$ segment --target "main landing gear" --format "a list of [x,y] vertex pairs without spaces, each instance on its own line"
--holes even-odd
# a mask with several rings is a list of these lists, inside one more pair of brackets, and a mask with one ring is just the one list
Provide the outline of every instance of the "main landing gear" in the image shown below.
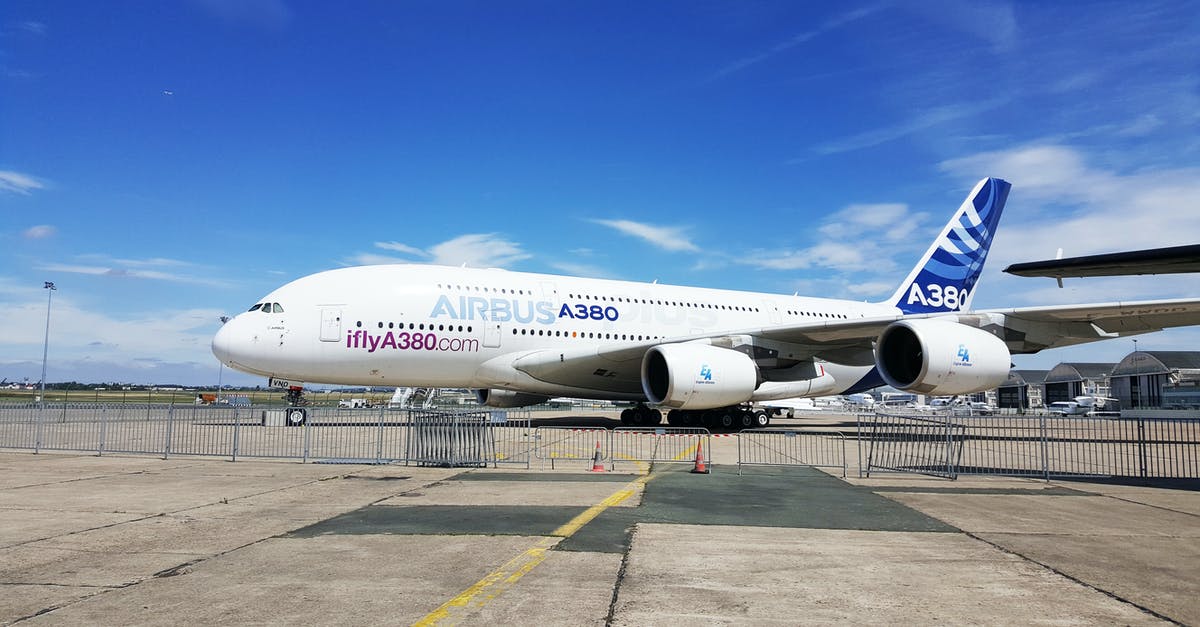
[[[732,406],[707,410],[671,410],[667,415],[667,421],[670,426],[681,427],[702,427],[714,430],[733,431],[747,429],[769,427],[771,418],[766,411],[748,406]],[[662,420],[661,412],[639,403],[634,407],[623,410],[621,414],[622,425],[636,427],[652,427],[660,424]]]
[[656,409],[652,409],[639,402],[635,407],[622,410],[620,419],[623,425],[637,427],[649,427],[659,425],[662,420],[662,412]]

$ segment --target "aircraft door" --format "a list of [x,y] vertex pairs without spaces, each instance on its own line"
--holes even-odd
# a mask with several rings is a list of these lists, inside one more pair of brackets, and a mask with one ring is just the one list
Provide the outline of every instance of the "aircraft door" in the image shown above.
[[333,342],[340,341],[341,337],[341,310],[337,308],[321,308],[320,340],[324,342]]
[[777,303],[773,301],[767,300],[764,303],[765,310],[768,312],[770,321],[773,324],[780,324],[782,321],[782,317]]
[[501,324],[496,322],[485,322],[484,333],[483,346],[489,348],[495,348],[500,346],[501,338]]

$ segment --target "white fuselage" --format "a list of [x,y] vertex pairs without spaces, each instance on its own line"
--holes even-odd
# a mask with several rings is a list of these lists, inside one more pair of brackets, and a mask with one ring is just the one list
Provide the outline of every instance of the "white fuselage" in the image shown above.
[[[614,394],[591,389],[547,384],[526,376],[515,376],[495,367],[495,360],[508,364],[517,355],[547,349],[570,350],[677,341],[693,336],[748,331],[784,324],[841,320],[896,314],[896,307],[850,301],[480,269],[416,265],[380,265],[338,269],[303,277],[272,292],[254,309],[230,319],[213,340],[213,352],[227,365],[246,372],[280,379],[337,384],[482,388],[497,387],[555,396],[639,400],[640,394]],[[823,364],[844,391],[870,372],[870,367]]]

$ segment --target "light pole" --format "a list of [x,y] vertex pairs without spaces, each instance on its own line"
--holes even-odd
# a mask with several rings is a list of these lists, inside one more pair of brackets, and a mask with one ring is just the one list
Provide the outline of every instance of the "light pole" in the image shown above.
[[45,388],[47,372],[48,343],[50,319],[51,305],[53,291],[57,289],[53,282],[44,282],[44,289],[46,289],[48,294],[48,299],[46,320],[43,361],[40,389],[40,400],[43,408],[46,402],[45,393]]
[[[215,403],[216,405],[220,405],[222,386],[223,363],[219,358],[219,365],[218,384]],[[223,325],[229,321],[231,317],[223,315],[218,318]]]

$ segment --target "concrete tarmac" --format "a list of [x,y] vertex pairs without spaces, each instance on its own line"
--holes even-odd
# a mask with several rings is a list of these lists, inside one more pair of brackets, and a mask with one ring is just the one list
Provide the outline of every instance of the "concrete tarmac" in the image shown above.
[[905,475],[844,479],[808,468],[755,468],[736,474],[736,437],[714,438],[712,474],[691,474],[689,465],[655,465],[648,474],[589,473],[583,465],[557,470],[454,469],[176,458],[0,453],[0,624],[161,624],[229,622],[273,624],[560,624],[564,625],[827,624],[1200,624],[1200,492],[1180,489],[1000,478],[938,479]]

